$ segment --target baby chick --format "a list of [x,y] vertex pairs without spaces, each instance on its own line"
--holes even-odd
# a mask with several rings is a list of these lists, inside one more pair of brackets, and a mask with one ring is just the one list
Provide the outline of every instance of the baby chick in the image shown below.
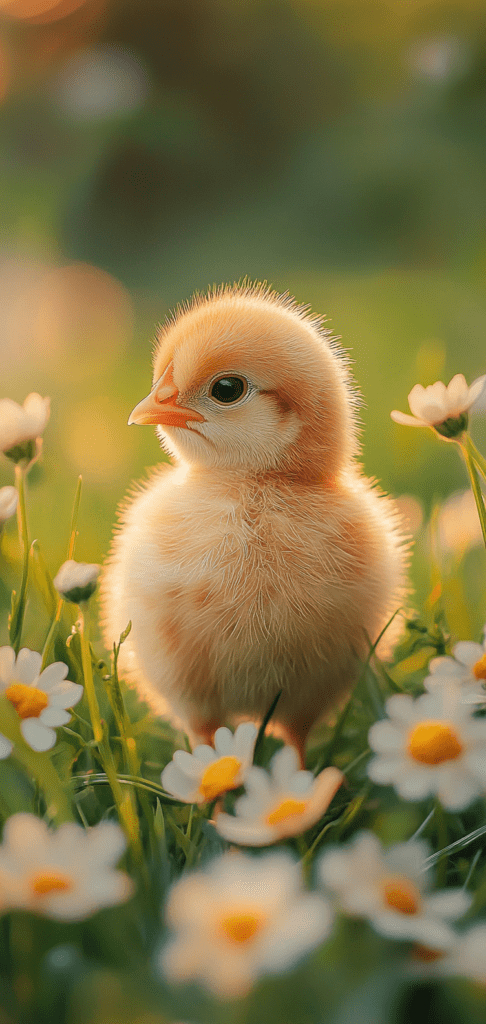
[[109,648],[131,619],[132,631],[121,652],[121,668],[156,710],[178,718],[199,741],[210,742],[216,728],[230,720],[261,719],[279,690],[283,690],[274,717],[287,741],[297,747],[303,761],[305,740],[312,725],[352,689],[371,637],[375,639],[403,598],[407,549],[393,502],[363,475],[357,463],[357,397],[344,354],[321,322],[289,298],[257,286],[224,287],[186,305],[161,329],[155,351],[152,391],[134,408],[128,423],[155,424],[163,447],[174,459],[174,467],[163,463],[126,503],[104,575],[102,590],[105,637]]

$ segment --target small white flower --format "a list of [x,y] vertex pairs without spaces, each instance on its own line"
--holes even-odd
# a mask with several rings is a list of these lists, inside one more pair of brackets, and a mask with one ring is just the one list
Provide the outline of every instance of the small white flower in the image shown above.
[[221,998],[237,998],[247,993],[259,975],[286,972],[294,962],[329,935],[333,916],[330,903],[318,894],[303,891],[301,869],[287,853],[280,852],[257,858],[230,852],[213,860],[206,869],[183,878],[175,884],[169,896],[167,907],[167,920],[176,935],[162,953],[160,964],[169,980],[179,982],[192,979],[200,982]]
[[450,889],[428,894],[429,881],[424,870],[424,861],[430,851],[426,843],[411,840],[383,850],[378,838],[370,831],[357,834],[347,848],[331,849],[321,858],[318,868],[321,880],[326,888],[336,894],[341,908],[349,915],[367,918],[378,932],[399,940],[410,940],[434,950],[448,950],[455,944],[455,934],[448,922],[462,916],[468,908],[472,899],[461,889]]
[[381,785],[393,785],[402,799],[421,800],[435,793],[444,807],[452,811],[464,809],[486,791],[486,721],[473,718],[471,709],[447,688],[441,686],[413,700],[409,695],[396,695],[388,699],[386,706],[388,719],[376,722],[369,731],[369,745],[378,754],[368,765],[368,774],[372,780]]
[[101,567],[97,564],[83,563],[73,560],[69,560],[63,563],[53,581],[55,587],[64,598],[76,604],[89,599],[94,592]]
[[425,388],[419,384],[415,385],[409,394],[408,399],[412,416],[396,410],[391,412],[391,418],[398,423],[418,427],[432,427],[444,436],[449,438],[457,436],[465,430],[467,425],[467,412],[483,391],[486,377],[477,378],[469,388],[463,375],[457,373],[448,385],[438,382]]
[[296,750],[290,746],[285,746],[271,758],[271,776],[262,768],[252,766],[245,781],[246,795],[237,800],[235,806],[236,816],[220,813],[216,819],[216,829],[227,841],[248,846],[259,846],[271,844],[285,837],[301,834],[323,816],[345,776],[337,769],[329,766],[315,778],[310,771],[299,770],[299,760]]
[[445,957],[432,967],[440,974],[447,976],[457,976],[470,979],[478,983],[482,988],[486,987],[486,923],[482,922],[471,927],[459,936],[455,944]]
[[30,443],[34,443],[42,436],[48,421],[50,413],[50,398],[42,398],[38,393],[32,393],[27,396],[22,406],[8,398],[0,399],[0,451],[7,453],[13,452],[12,458],[17,461],[21,458],[33,458],[35,454],[35,445]]
[[162,785],[167,792],[181,801],[200,804],[212,801],[227,791],[239,787],[245,780],[252,763],[254,748],[258,732],[256,726],[252,723],[247,722],[239,725],[233,735],[229,729],[222,727],[216,730],[214,738],[214,748],[205,744],[197,746],[192,753],[182,750],[176,751],[171,762],[164,769],[161,777]]
[[15,487],[11,486],[5,486],[0,489],[0,529],[7,520],[15,514],[18,502],[18,493]]
[[483,644],[467,641],[463,641],[456,644],[453,649],[453,656],[442,656],[432,659],[429,664],[429,674],[424,681],[424,686],[428,691],[433,692],[440,686],[445,686],[468,704],[480,704],[486,702],[486,691],[482,688],[486,678],[486,628],[485,626]]
[[8,880],[8,902],[11,908],[18,908],[60,920],[82,920],[100,909],[127,900],[132,893],[133,885],[126,873],[113,869],[125,850],[126,842],[121,828],[113,822],[103,822],[86,830],[75,824],[64,824],[55,831],[50,830],[45,822],[28,813],[18,813],[7,819],[0,848],[0,880]]
[[[0,648],[0,691],[14,707],[21,719],[20,729],[24,739],[33,750],[44,751],[52,748],[56,741],[55,728],[68,722],[72,715],[66,710],[79,702],[83,693],[83,686],[66,679],[69,667],[61,662],[56,662],[41,671],[42,659],[39,653],[23,648],[16,657],[15,652],[11,647],[5,646]],[[9,755],[2,752],[2,742],[4,738],[0,736],[0,758]],[[12,752],[11,743],[7,740],[9,747],[8,753]]]

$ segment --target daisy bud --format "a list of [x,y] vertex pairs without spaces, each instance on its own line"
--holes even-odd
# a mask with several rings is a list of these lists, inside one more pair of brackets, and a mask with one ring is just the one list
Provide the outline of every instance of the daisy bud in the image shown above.
[[18,494],[16,488],[12,486],[6,486],[0,489],[0,531],[7,520],[15,514],[18,501]]
[[41,446],[41,437],[47,424],[50,413],[50,398],[42,398],[38,393],[31,393],[25,400],[22,406],[8,398],[0,399],[0,451],[15,463],[24,462],[30,462],[39,454]]
[[100,568],[98,564],[81,563],[74,560],[67,560],[60,568],[53,582],[60,595],[65,599],[78,605],[82,602],[87,601],[95,591]]

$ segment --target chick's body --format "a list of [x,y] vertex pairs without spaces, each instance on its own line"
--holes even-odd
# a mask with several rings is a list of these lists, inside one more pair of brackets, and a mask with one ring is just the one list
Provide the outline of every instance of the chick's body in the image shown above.
[[154,391],[133,413],[137,422],[157,422],[163,442],[176,457],[176,467],[162,466],[125,509],[103,582],[105,633],[110,646],[131,619],[133,631],[122,649],[125,672],[157,709],[180,719],[194,735],[207,739],[219,725],[242,717],[261,718],[279,690],[283,690],[275,715],[287,738],[302,751],[309,728],[354,684],[360,660],[395,609],[403,591],[405,551],[392,502],[368,482],[355,463],[355,399],[344,360],[320,326],[300,308],[261,289],[219,291],[184,311],[164,331],[156,356]]

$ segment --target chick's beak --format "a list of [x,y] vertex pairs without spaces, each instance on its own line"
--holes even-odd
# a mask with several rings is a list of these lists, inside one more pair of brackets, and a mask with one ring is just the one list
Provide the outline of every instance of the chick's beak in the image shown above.
[[158,424],[170,426],[186,427],[189,420],[204,422],[205,418],[193,409],[183,407],[177,403],[179,392],[173,380],[171,363],[156,383],[149,395],[145,398],[134,408],[129,417],[128,424]]

